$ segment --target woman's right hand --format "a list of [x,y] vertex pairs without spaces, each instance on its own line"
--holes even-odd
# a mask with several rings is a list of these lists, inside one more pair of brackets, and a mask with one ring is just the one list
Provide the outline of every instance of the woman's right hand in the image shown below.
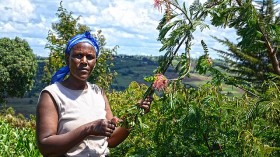
[[101,136],[111,137],[111,136],[114,131],[116,127],[116,124],[110,120],[102,119],[98,119],[100,120],[97,120],[93,122],[92,122],[90,127],[92,135]]

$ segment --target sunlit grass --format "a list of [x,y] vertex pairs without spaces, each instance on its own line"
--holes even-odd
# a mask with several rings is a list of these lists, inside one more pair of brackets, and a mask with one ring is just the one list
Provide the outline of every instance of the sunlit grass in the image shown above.
[[30,120],[25,119],[22,115],[14,115],[13,116],[13,111],[11,111],[12,114],[8,114],[0,115],[0,156],[3,157],[37,157],[41,156],[37,147],[35,138],[34,119]]

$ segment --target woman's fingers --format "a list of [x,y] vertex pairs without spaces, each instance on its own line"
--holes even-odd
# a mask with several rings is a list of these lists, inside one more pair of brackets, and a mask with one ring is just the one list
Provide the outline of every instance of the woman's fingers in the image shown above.
[[150,111],[150,106],[153,100],[154,99],[150,96],[149,95],[146,99],[145,97],[145,100],[141,100],[140,103],[140,107],[144,109],[146,114],[148,112]]
[[102,120],[98,120],[94,123],[92,123],[92,131],[94,135],[103,136],[105,136],[110,137],[114,131],[116,126],[111,120],[109,121],[110,120],[100,119]]
[[110,137],[114,131],[116,126],[111,120],[106,122],[108,123],[107,124],[106,128],[107,136]]

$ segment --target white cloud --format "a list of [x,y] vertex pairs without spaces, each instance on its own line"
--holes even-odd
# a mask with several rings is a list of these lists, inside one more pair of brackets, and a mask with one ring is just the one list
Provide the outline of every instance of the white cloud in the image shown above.
[[90,15],[88,16],[84,16],[80,17],[80,21],[79,22],[83,23],[81,24],[92,25],[96,25],[97,24],[96,15]]
[[152,20],[150,15],[153,8],[152,1],[147,2],[143,1],[131,1],[119,0],[117,1],[112,1],[110,2],[108,7],[104,9],[100,12],[100,16],[97,16],[99,23],[104,23],[105,25],[109,25],[117,27],[121,27],[124,29],[130,29],[131,31],[135,31],[139,33],[148,32],[154,33],[156,31],[155,28],[157,24],[158,23]]
[[24,22],[28,22],[33,16],[34,18],[34,7],[32,3],[28,0],[19,0],[21,1],[15,0],[1,0],[0,3],[0,13],[2,21],[11,21]]
[[67,7],[70,10],[75,13],[87,14],[91,15],[89,14],[94,14],[98,13],[98,6],[94,4],[93,3],[91,0],[82,0],[80,1],[73,1],[70,3],[68,2],[64,3]]
[[16,32],[16,29],[9,23],[4,23],[6,24],[0,23],[0,29],[1,31],[0,32],[4,32],[7,33],[12,32]]

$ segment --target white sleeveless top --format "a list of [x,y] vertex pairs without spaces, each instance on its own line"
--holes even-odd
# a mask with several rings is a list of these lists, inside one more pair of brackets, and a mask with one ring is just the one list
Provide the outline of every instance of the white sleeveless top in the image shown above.
[[[103,96],[99,87],[93,84],[87,83],[88,88],[84,90],[72,90],[67,88],[57,82],[51,85],[50,85],[43,89],[47,91],[51,94],[54,99],[57,106],[58,112],[58,134],[63,134],[72,130],[82,125],[98,119],[106,119],[105,102]],[[77,145],[67,152],[66,156],[73,157],[81,157],[90,156],[95,157],[99,156],[101,157],[109,154],[108,144],[107,141],[107,137],[101,136],[95,136],[91,135],[84,139],[81,143]]]

